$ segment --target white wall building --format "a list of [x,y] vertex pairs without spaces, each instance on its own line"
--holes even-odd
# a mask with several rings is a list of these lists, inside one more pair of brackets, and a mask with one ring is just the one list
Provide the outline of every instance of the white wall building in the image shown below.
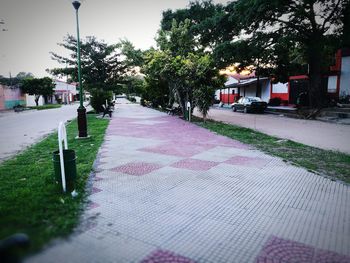
[[[36,106],[35,99],[35,95],[33,95],[25,94],[26,101],[26,105],[27,107]],[[42,106],[46,103],[44,103],[44,98],[41,96],[40,95],[38,102],[38,106]]]
[[55,100],[64,104],[68,104],[74,101],[74,96],[77,94],[76,83],[68,83],[63,81],[57,80],[55,80],[55,85],[56,85],[54,90]]

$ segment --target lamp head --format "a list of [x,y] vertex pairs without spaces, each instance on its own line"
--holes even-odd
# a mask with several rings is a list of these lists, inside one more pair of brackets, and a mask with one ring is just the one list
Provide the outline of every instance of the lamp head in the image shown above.
[[71,0],[73,7],[77,10],[78,10],[81,4],[81,1],[75,0]]

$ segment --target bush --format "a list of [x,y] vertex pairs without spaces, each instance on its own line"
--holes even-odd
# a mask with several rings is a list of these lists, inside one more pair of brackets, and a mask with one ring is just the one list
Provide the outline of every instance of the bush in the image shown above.
[[146,103],[144,98],[141,98],[140,103],[141,106],[146,106]]
[[100,113],[98,112],[103,112],[103,108],[102,105],[105,105],[106,101],[107,100],[109,104],[112,97],[112,92],[99,89],[94,89],[90,91],[91,97],[91,105],[95,111],[95,112]]
[[128,101],[129,100],[131,102],[135,103],[136,102],[136,98],[133,96],[128,94],[126,97]]
[[271,106],[280,106],[282,101],[283,100],[279,97],[274,98],[270,99],[268,105]]

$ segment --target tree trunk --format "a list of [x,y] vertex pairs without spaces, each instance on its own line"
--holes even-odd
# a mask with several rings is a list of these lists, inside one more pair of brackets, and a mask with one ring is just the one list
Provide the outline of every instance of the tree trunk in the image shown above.
[[310,42],[308,51],[309,73],[308,71],[309,77],[309,100],[310,104],[309,104],[311,108],[321,108],[324,104],[326,97],[326,90],[324,90],[321,84],[322,78],[321,66],[322,64],[322,44],[321,37],[314,37]]
[[38,102],[40,98],[40,94],[39,96],[37,95],[35,95],[35,101],[37,108],[38,106]]

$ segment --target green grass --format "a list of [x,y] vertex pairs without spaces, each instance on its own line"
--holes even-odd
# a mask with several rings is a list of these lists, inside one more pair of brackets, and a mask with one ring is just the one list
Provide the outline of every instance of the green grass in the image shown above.
[[63,105],[59,104],[45,104],[47,105],[39,106],[34,106],[28,107],[31,109],[43,110],[50,109],[60,108]]
[[31,240],[31,247],[29,253],[39,249],[52,238],[62,236],[68,235],[77,224],[84,205],[84,201],[86,196],[85,189],[86,183],[92,168],[98,149],[103,141],[106,128],[108,124],[108,120],[102,119],[96,119],[96,115],[87,114],[88,122],[88,131],[91,138],[83,140],[76,140],[74,139],[77,134],[77,124],[76,119],[67,125],[68,147],[75,150],[77,158],[77,189],[79,196],[73,199],[69,194],[63,195],[61,188],[54,181],[52,158],[52,152],[58,149],[57,133],[49,135],[47,138],[26,150],[12,159],[4,162],[0,166],[0,240],[17,232],[27,233]]
[[282,140],[279,138],[271,136],[246,128],[214,121],[210,120],[204,123],[198,118],[194,118],[195,123],[214,132],[253,146],[267,153],[281,158],[296,165],[303,167],[311,171],[325,175],[335,180],[341,180],[347,183],[350,183],[350,155],[334,151],[324,150],[288,140]]

